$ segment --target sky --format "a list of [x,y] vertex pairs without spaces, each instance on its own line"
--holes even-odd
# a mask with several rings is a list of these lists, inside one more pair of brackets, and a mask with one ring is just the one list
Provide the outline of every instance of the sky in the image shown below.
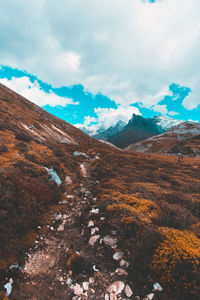
[[36,2],[32,0],[11,0],[1,2],[0,17],[0,83],[4,84],[55,115],[80,128],[84,127],[94,133],[99,129],[108,127],[120,120],[128,122],[133,113],[148,117],[163,114],[179,120],[191,120],[200,122],[200,66],[199,62],[200,44],[200,2],[196,0],[91,0],[41,0]]

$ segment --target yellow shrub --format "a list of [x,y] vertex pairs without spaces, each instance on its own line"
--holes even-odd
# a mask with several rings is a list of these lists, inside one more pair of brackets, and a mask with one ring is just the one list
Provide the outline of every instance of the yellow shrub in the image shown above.
[[197,238],[194,233],[187,231],[182,231],[170,228],[166,228],[160,227],[159,230],[163,238],[162,239],[157,249],[155,250],[152,261],[152,268],[155,273],[159,276],[160,282],[168,288],[173,287],[174,290],[180,293],[181,290],[184,290],[184,292],[190,294],[194,294],[198,293],[199,285],[200,273],[199,269],[200,259],[200,239]]

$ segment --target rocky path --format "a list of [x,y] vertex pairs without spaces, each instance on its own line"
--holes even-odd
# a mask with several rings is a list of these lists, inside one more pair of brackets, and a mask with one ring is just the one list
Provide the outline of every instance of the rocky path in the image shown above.
[[[34,248],[29,252],[24,266],[20,273],[19,279],[14,281],[13,290],[9,299],[48,300],[102,300],[133,299],[137,300],[142,299],[134,293],[134,283],[128,280],[128,269],[129,265],[128,254],[120,248],[118,234],[117,230],[109,226],[106,219],[106,214],[97,207],[97,199],[93,197],[92,191],[94,185],[99,183],[90,178],[89,170],[89,162],[80,164],[83,178],[80,186],[73,195],[67,195],[68,201],[63,200],[60,204],[60,211],[52,216],[52,223],[46,226],[49,228],[47,236],[39,235]],[[154,294],[150,292],[144,300],[153,299]]]

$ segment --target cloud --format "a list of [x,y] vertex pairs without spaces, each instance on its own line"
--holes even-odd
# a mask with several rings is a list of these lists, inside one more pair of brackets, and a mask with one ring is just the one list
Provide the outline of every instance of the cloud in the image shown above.
[[78,0],[74,1],[66,0],[60,0],[59,5],[53,0],[41,0],[36,6],[33,0],[11,0],[2,2],[0,14],[0,28],[1,32],[0,41],[0,64],[8,65],[28,72],[35,75],[43,81],[56,86],[83,84],[85,88],[94,93],[100,92],[112,99],[119,105],[126,106],[139,101],[146,107],[158,104],[171,82],[190,87],[192,91],[183,103],[185,108],[192,109],[200,105],[200,63],[198,65],[200,45],[199,31],[200,25],[200,2],[196,0],[185,1],[179,0],[165,0],[152,3],[148,1],[134,0],[109,0]]
[[66,106],[70,104],[78,105],[78,102],[73,102],[73,100],[74,99],[61,97],[57,95],[51,91],[47,93],[43,90],[41,88],[38,81],[36,80],[33,82],[29,81],[31,80],[26,76],[22,76],[24,77],[18,77],[20,78],[13,77],[9,80],[5,78],[0,78],[0,82],[31,101],[36,104],[40,106],[50,105],[51,106]]
[[163,105],[162,105],[156,104],[158,105],[154,105],[153,108],[154,111],[164,114],[167,114],[168,110],[167,112],[167,108],[165,104]]
[[168,115],[172,116],[179,115],[179,113],[174,111],[170,111],[169,110]]
[[[97,130],[101,128],[106,129],[111,126],[115,126],[116,124],[119,120],[123,121],[127,123],[131,118],[133,114],[134,113],[138,115],[142,115],[141,114],[138,109],[138,108],[132,106],[128,106],[126,107],[119,107],[115,109],[113,108],[95,108],[95,112],[97,116],[96,118],[88,116],[85,117],[84,122],[83,124],[76,124],[74,125],[80,129],[86,128],[84,129],[86,129],[92,133],[95,134]],[[92,124],[95,123],[96,121],[96,124]]]

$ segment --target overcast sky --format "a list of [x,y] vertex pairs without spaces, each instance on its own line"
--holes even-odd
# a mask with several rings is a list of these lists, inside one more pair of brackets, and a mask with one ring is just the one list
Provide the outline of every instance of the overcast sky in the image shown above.
[[1,2],[0,11],[0,62],[1,66],[0,75],[2,82],[53,113],[75,124],[77,123],[95,127],[104,125],[108,126],[120,119],[128,121],[133,112],[144,115],[161,113],[181,119],[187,119],[200,120],[200,65],[199,61],[200,45],[200,2],[196,0],[161,0],[155,1],[129,0],[42,0],[38,1],[28,0],[10,0]]

